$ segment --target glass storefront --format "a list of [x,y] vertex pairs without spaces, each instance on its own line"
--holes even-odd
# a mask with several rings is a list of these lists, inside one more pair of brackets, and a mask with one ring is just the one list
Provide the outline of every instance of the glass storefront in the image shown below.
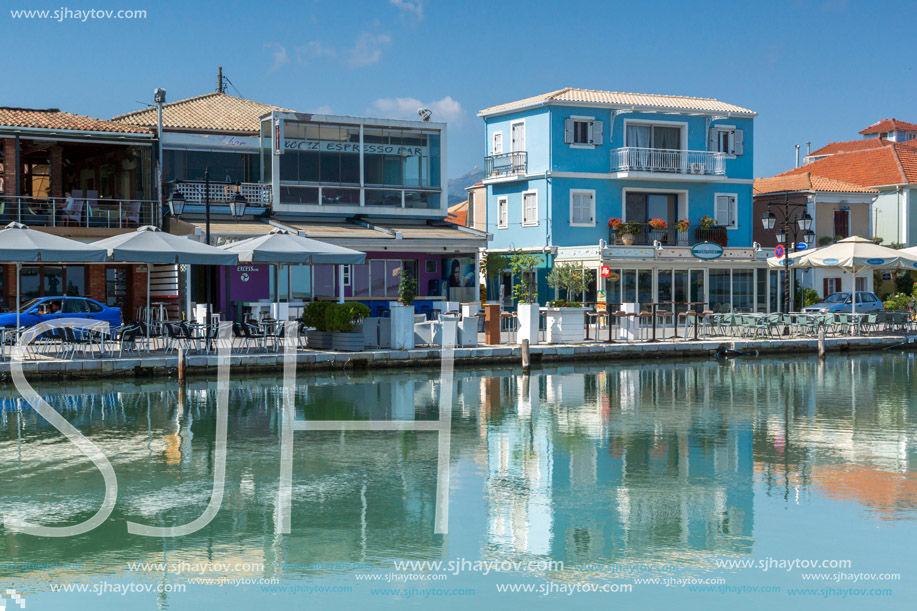
[[205,170],[209,170],[209,181],[216,183],[229,183],[242,182],[257,183],[261,180],[259,154],[255,153],[179,150],[166,149],[163,153],[164,181],[169,182],[177,180],[196,181],[204,181]]
[[[283,119],[283,154],[276,156],[279,167],[280,203],[319,205],[323,206],[354,205],[426,209],[438,209],[442,206],[441,145],[442,137],[439,130],[429,129],[318,123]],[[266,166],[272,161],[273,138],[266,137],[270,132],[270,119],[262,123],[263,160]],[[266,180],[270,180],[270,173],[265,171]]]

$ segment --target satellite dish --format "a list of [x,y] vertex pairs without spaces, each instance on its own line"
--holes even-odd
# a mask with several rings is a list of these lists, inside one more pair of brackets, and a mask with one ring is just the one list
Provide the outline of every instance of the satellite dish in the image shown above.
[[432,110],[425,108],[421,108],[416,111],[421,118],[425,122],[429,121],[432,114]]

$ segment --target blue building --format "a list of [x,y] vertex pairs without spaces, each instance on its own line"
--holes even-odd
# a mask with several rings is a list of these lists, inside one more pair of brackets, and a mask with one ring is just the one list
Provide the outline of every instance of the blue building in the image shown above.
[[[752,206],[754,111],[712,99],[675,96],[634,94],[568,88],[479,111],[485,122],[485,181],[487,200],[487,231],[493,235],[490,251],[544,253],[544,268],[538,270],[539,299],[543,303],[556,295],[544,279],[557,262],[570,261],[585,266],[594,280],[581,300],[593,303],[605,293],[608,304],[664,302],[702,301],[714,311],[775,311],[779,306],[779,272],[766,269],[766,253],[754,247]],[[508,272],[503,277],[503,290],[490,289],[492,299],[502,294],[508,305],[513,280]]]

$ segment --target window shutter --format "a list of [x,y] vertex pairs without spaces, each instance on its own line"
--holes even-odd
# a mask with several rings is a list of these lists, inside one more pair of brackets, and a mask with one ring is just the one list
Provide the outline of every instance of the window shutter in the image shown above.
[[743,155],[744,147],[743,134],[743,130],[736,129],[734,133],[734,154],[738,156],[739,155]]
[[564,144],[572,144],[574,140],[574,120],[570,118],[566,118],[564,122]]
[[708,132],[708,151],[714,152],[718,150],[717,134],[717,130],[714,128],[710,128]]
[[829,280],[828,278],[824,278],[823,283],[823,294],[822,298],[825,298],[830,295],[829,290]]
[[717,225],[724,225],[728,224],[728,198],[721,196],[717,196],[715,204],[715,218]]
[[737,221],[736,217],[737,211],[737,203],[735,197],[728,197],[727,200],[728,212],[728,216],[729,226],[733,227],[737,226]]
[[594,121],[592,125],[592,131],[593,133],[592,137],[592,141],[595,146],[602,146],[604,134],[603,133],[603,121]]
[[502,136],[503,136],[502,132],[495,132],[493,135],[493,155],[499,155],[503,153],[503,147]]
[[594,222],[594,212],[595,208],[594,201],[594,195],[590,193],[586,199],[586,203],[587,209],[585,215],[590,223]]

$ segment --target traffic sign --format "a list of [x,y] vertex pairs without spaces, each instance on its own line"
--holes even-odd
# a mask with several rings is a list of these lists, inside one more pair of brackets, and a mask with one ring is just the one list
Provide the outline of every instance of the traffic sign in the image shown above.
[[785,254],[785,250],[783,245],[778,245],[775,249],[775,256],[778,258],[782,258]]

